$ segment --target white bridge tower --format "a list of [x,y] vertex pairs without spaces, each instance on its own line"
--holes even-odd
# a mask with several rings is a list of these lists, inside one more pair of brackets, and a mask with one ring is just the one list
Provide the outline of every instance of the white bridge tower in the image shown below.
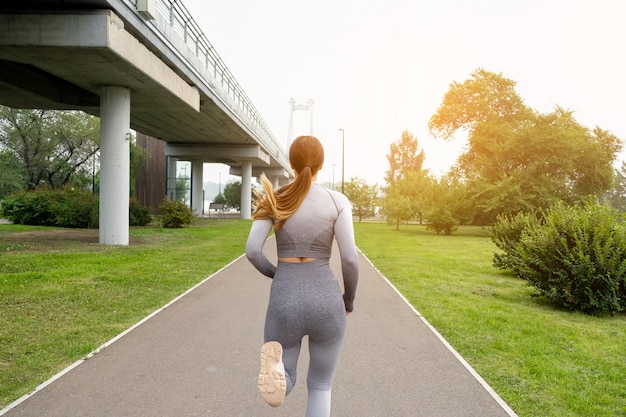
[[303,110],[309,111],[310,117],[310,122],[309,135],[313,135],[313,107],[314,101],[311,99],[308,100],[306,104],[297,104],[293,98],[289,98],[289,123],[288,130],[287,145],[286,149],[288,153],[288,151],[292,141],[294,140],[293,133],[293,115],[294,111]]

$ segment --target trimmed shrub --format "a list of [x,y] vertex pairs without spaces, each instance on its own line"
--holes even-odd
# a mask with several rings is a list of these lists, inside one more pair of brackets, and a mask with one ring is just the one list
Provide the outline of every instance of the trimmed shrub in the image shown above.
[[170,200],[166,197],[160,207],[160,210],[162,214],[161,221],[162,226],[166,228],[180,228],[186,225],[189,225],[193,223],[194,217],[192,210],[183,202],[176,200]]
[[148,224],[153,219],[148,208],[140,204],[136,197],[131,197],[129,204],[129,226],[144,226]]
[[538,289],[540,293],[559,305],[569,309],[592,313],[605,311],[618,312],[626,309],[626,228],[619,214],[608,206],[601,205],[594,201],[579,207],[568,206],[559,202],[544,213],[544,223],[531,223],[523,230],[516,249],[519,256],[518,275]]

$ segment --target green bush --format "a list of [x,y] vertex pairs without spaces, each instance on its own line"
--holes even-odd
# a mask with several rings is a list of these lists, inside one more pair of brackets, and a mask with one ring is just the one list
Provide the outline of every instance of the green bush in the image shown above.
[[56,218],[55,225],[60,227],[75,228],[97,228],[99,224],[99,198],[90,192],[69,187],[56,190],[52,196],[51,205]]
[[144,226],[148,224],[153,219],[148,208],[141,205],[136,197],[131,197],[129,204],[129,226]]
[[578,207],[558,203],[545,212],[543,222],[530,223],[522,232],[516,251],[519,255],[519,276],[529,281],[540,293],[559,305],[569,309],[592,313],[605,311],[618,312],[626,309],[626,228],[619,214],[608,206],[601,205],[594,201]]
[[98,198],[90,193],[69,187],[56,189],[43,188],[32,191],[23,191],[5,198],[2,207],[2,215],[16,224],[54,226],[76,228],[98,227]]
[[521,257],[517,250],[517,247],[524,230],[530,226],[535,224],[539,221],[535,215],[528,213],[519,213],[516,215],[500,215],[493,226],[488,229],[492,242],[503,252],[494,254],[493,266],[503,270],[511,270],[518,275],[522,262]]
[[459,221],[453,217],[450,211],[446,210],[437,210],[428,216],[429,223],[427,226],[427,230],[432,230],[439,234],[443,232],[446,235],[450,235],[458,229]]
[[166,197],[160,207],[160,210],[162,214],[161,221],[162,226],[166,228],[180,228],[186,225],[189,225],[193,223],[194,217],[192,210],[183,202],[176,200],[169,200]]
[[27,192],[22,191],[8,196],[3,200],[2,209],[2,216],[16,224],[49,226],[56,224],[56,216],[53,210],[52,205],[54,195],[54,191],[50,189],[41,189]]
[[[22,191],[4,199],[0,211],[3,217],[17,224],[53,226],[72,228],[99,228],[99,197],[87,191],[70,187],[56,189],[43,188],[32,191]],[[141,206],[136,198],[131,198],[129,204],[129,225],[134,226],[146,226],[152,219],[148,208]]]

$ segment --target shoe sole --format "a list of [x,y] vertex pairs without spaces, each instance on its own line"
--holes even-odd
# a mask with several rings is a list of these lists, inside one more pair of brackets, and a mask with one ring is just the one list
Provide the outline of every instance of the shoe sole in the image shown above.
[[273,407],[278,407],[283,403],[286,393],[286,381],[284,373],[279,369],[282,362],[282,347],[280,343],[276,342],[266,342],[261,349],[261,369],[258,378],[258,386],[261,393],[266,402]]

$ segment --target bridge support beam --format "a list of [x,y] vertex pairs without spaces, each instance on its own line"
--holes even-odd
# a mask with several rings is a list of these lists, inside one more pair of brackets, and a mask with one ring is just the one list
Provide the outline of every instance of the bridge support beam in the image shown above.
[[203,195],[203,160],[192,160],[191,163],[191,208],[195,216],[199,216],[203,215],[204,196]]
[[129,245],[129,203],[130,153],[130,90],[123,87],[103,87],[100,100],[100,181],[99,218],[99,243],[110,245]]
[[252,162],[247,160],[242,162],[241,185],[241,219],[251,219],[252,201],[251,193],[252,191],[251,187],[252,175]]

